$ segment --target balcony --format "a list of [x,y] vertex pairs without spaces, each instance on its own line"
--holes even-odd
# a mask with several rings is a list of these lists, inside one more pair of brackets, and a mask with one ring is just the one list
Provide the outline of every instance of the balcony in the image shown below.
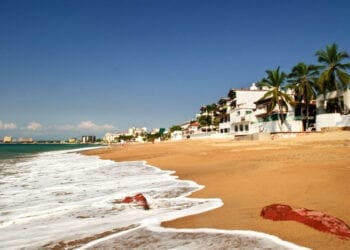
[[264,108],[260,108],[258,109],[254,112],[255,116],[264,115],[262,114],[267,114],[267,110],[265,106]]

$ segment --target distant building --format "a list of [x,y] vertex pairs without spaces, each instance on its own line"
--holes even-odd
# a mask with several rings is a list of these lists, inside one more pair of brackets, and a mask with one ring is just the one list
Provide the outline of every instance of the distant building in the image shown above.
[[12,136],[5,136],[3,140],[4,143],[9,143],[13,142],[13,140]]
[[119,137],[125,134],[123,133],[106,133],[103,138],[103,140],[109,143],[116,142],[117,142]]
[[81,139],[82,143],[94,143],[96,141],[96,137],[92,135],[88,135],[90,136],[82,136],[82,137]]
[[78,141],[77,138],[69,138],[68,142],[72,144],[78,143],[76,142]]
[[3,142],[6,143],[12,143],[13,142],[13,138],[10,136],[6,136],[3,138]]
[[131,127],[133,128],[129,128],[127,133],[125,133],[125,135],[137,137],[142,136],[147,133],[147,128],[143,127],[141,128]]
[[152,128],[151,134],[157,134],[161,131],[160,130],[159,128],[154,128],[153,130]]
[[21,143],[33,143],[34,142],[33,138],[22,138],[22,137],[18,139],[18,142]]

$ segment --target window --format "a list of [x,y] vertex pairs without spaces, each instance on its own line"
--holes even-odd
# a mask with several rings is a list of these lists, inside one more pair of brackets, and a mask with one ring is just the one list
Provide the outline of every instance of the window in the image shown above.
[[252,113],[252,111],[248,110],[246,112],[247,115]]
[[240,124],[240,131],[243,131],[243,126],[244,125]]
[[235,132],[238,132],[238,125],[235,125]]
[[245,130],[248,131],[249,131],[249,125],[247,123],[245,126]]

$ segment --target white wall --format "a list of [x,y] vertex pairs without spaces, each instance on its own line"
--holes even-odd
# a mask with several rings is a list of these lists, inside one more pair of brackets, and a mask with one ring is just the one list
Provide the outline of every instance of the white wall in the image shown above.
[[[230,112],[230,119],[231,123],[239,123],[243,121],[256,122],[258,121],[253,110],[254,109],[245,109],[237,108]],[[247,113],[250,112],[249,114]]]
[[219,131],[221,131],[221,129],[230,129],[231,127],[231,122],[226,122],[224,123],[220,123],[219,126]]
[[261,98],[267,91],[252,91],[246,90],[248,91],[243,91],[237,90],[236,93],[236,104],[239,105],[243,108],[248,108],[255,109],[256,106],[254,102]]
[[324,113],[326,114],[322,114],[316,115],[316,130],[319,131],[323,128],[335,128],[350,127],[350,115],[340,115],[340,113]]
[[182,131],[175,131],[171,133],[171,140],[182,140],[183,138]]
[[[328,92],[325,97],[325,99],[323,94],[319,95],[316,99],[316,106],[320,114],[321,113],[327,112],[325,110],[327,102],[327,100],[336,98],[338,96],[343,96],[344,103],[344,107],[345,111],[346,112],[350,111],[350,90],[345,90],[347,91],[336,91]],[[323,100],[326,99],[326,101]]]
[[273,132],[302,132],[303,130],[303,128],[302,121],[289,120],[285,120],[282,126],[280,121],[275,121],[261,122],[259,126],[259,131],[262,132],[272,133]]

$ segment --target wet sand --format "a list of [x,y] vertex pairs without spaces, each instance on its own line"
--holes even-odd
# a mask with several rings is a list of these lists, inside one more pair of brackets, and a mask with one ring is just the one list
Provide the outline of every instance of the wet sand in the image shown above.
[[175,170],[180,179],[190,179],[206,187],[193,194],[192,197],[211,198],[221,198],[224,203],[223,207],[202,214],[186,217],[173,221],[163,223],[164,227],[187,228],[206,228],[252,230],[275,235],[284,240],[315,249],[350,249],[350,240],[343,240],[334,235],[321,232],[294,221],[270,221],[260,217],[260,212],[263,207],[275,203],[286,204],[296,208],[302,207],[323,212],[341,219],[350,225],[350,132],[344,131],[300,135],[294,138],[254,141],[237,141],[232,139],[193,139],[176,142],[165,142],[127,145],[88,151],[84,154],[98,155],[102,158],[120,161],[146,160],[149,164],[165,170]]

